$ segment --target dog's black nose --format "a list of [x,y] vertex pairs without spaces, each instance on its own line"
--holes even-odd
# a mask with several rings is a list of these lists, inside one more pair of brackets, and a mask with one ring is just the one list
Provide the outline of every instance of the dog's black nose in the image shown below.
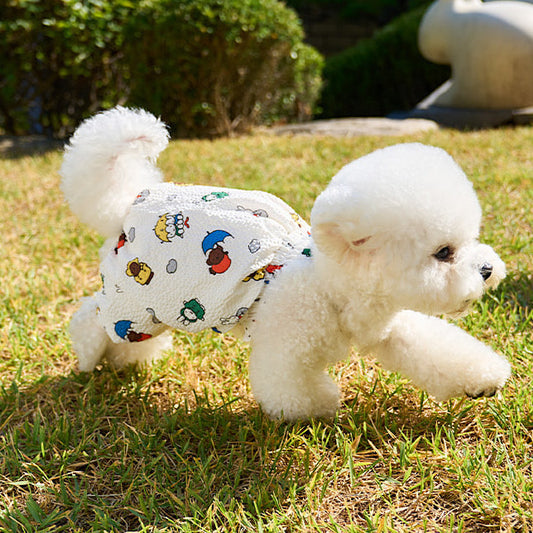
[[480,267],[480,273],[484,281],[488,280],[492,273],[493,267],[491,264],[485,263]]

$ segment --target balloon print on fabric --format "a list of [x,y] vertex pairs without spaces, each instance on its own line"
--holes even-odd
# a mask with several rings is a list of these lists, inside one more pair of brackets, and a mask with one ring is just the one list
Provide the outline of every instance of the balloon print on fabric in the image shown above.
[[166,270],[168,274],[174,274],[177,270],[177,263],[176,259],[172,258],[170,258],[166,266]]

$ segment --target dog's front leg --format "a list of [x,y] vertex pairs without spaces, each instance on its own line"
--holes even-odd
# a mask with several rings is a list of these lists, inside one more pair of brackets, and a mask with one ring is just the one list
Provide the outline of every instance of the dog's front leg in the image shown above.
[[349,353],[349,340],[333,321],[333,314],[324,298],[317,297],[309,283],[303,284],[293,277],[286,285],[280,284],[269,290],[256,309],[251,342],[252,347],[249,366],[250,383],[255,398],[269,417],[294,420],[333,416],[339,405],[339,388],[327,372],[328,367]]
[[250,381],[254,397],[268,416],[272,418],[282,418],[288,421],[301,420],[318,417],[333,417],[339,405],[339,390],[337,385],[327,373],[323,365],[317,363],[311,364],[301,359],[303,354],[283,349],[277,342],[273,346],[255,345],[252,349],[249,366]]
[[395,316],[387,328],[387,333],[383,340],[369,349],[388,370],[397,371],[408,377],[418,386],[440,401],[454,397],[466,395],[472,397],[491,396],[502,387],[510,375],[510,365],[508,361],[458,327],[444,320],[410,311],[402,311]]

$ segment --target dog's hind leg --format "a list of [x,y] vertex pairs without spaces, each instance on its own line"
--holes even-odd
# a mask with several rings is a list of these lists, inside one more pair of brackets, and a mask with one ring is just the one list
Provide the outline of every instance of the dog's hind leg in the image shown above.
[[96,312],[97,308],[95,299],[91,297],[82,298],[81,308],[73,315],[69,330],[72,342],[73,349],[77,356],[79,369],[84,372],[92,372],[103,356],[111,342],[106,332],[97,319]]
[[171,348],[172,344],[172,337],[170,331],[166,331],[142,342],[126,343],[108,343],[105,356],[112,366],[119,369],[131,364],[148,364],[154,361],[161,356],[162,352]]
[[85,372],[93,371],[96,366],[104,357],[116,368],[121,368],[130,364],[144,364],[152,362],[160,356],[163,351],[169,349],[172,344],[171,334],[167,331],[141,342],[129,343],[113,343],[97,319],[97,306],[94,298],[88,297],[82,299],[82,304],[80,308],[74,315],[70,324],[70,332],[73,348],[78,358],[79,370]]

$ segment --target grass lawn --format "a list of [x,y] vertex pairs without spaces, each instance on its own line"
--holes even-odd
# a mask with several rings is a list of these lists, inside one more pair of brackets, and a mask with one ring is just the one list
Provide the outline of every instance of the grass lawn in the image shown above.
[[496,292],[486,296],[460,325],[507,356],[513,364],[513,376],[501,395],[492,399],[450,401],[439,405],[397,375],[382,371],[372,360],[353,357],[331,369],[344,388],[343,405],[335,420],[293,424],[269,422],[253,401],[247,381],[247,345],[229,336],[175,334],[175,350],[153,367],[117,373],[105,365],[92,374],[78,374],[67,333],[67,324],[79,298],[99,288],[97,257],[100,238],[77,223],[63,202],[58,186],[59,151],[34,156],[0,157],[1,298],[0,325],[0,531],[185,531],[226,531],[527,532],[533,527],[533,309],[533,129],[528,127],[467,133],[442,130],[401,139],[388,137],[332,138],[254,136],[230,140],[173,142],[159,161],[169,180],[263,189],[279,195],[307,219],[314,198],[343,164],[374,149],[405,140],[418,140],[448,149],[475,183],[484,211],[483,240],[496,248],[508,266],[509,275]]

